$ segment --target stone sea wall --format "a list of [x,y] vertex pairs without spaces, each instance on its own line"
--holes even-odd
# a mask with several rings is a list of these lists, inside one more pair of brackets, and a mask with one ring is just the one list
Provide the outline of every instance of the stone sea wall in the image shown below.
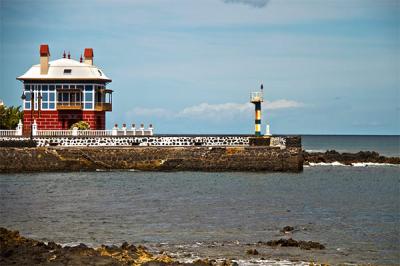
[[[183,146],[251,146],[250,139],[265,139],[263,138],[254,138],[253,136],[243,135],[211,135],[209,136],[114,136],[78,137],[34,137],[34,141],[41,147],[50,146],[78,146],[82,147],[91,146],[107,146],[109,147],[118,146]],[[287,142],[299,143],[301,146],[301,141],[299,137],[286,137],[274,136],[269,138],[268,139],[268,146],[272,146],[284,148]],[[29,138],[17,137],[0,137],[0,147],[2,142],[13,141],[29,140]]]
[[0,147],[0,172],[68,171],[85,171],[118,169],[131,170],[164,171],[285,171],[298,172],[303,169],[303,159],[301,147],[295,145],[284,148],[267,146],[243,146],[207,147],[203,146],[171,147],[134,146],[126,147],[50,147],[21,148]]

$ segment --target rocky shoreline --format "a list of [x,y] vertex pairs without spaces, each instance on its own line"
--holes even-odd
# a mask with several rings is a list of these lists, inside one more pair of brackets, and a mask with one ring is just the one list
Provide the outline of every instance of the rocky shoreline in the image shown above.
[[[156,253],[150,251],[147,247],[140,245],[129,244],[125,242],[120,246],[110,246],[102,245],[96,248],[89,247],[84,244],[80,244],[72,247],[68,246],[62,246],[54,242],[43,242],[23,237],[17,232],[0,227],[0,265],[117,265],[169,266],[236,266],[240,264],[234,259],[194,259],[189,262],[187,260],[183,262],[164,251]],[[309,241],[299,241],[295,240],[290,237],[266,242],[260,241],[253,246],[259,248],[266,246],[273,248],[280,247],[292,247],[307,250],[313,249],[320,250],[325,249],[325,246],[317,242]],[[243,253],[251,258],[255,258],[259,257],[261,261],[265,260],[256,248],[244,250]],[[285,231],[285,234],[289,233]]]
[[310,163],[332,163],[337,162],[346,165],[351,165],[357,163],[368,163],[391,164],[400,164],[400,157],[388,157],[382,156],[378,153],[373,151],[362,151],[355,153],[340,153],[334,150],[329,150],[325,152],[311,152],[303,151],[304,165],[310,165]]
[[53,242],[46,243],[21,236],[18,231],[11,231],[4,228],[0,228],[0,265],[114,265],[145,265],[149,266],[166,265],[196,265],[200,266],[207,265],[212,265],[208,260],[198,260],[192,263],[179,263],[167,255],[163,254],[154,255],[149,252],[146,247],[140,245],[136,246],[126,242],[119,246],[107,246],[103,245],[95,249],[82,244],[72,247],[68,246],[64,247]]

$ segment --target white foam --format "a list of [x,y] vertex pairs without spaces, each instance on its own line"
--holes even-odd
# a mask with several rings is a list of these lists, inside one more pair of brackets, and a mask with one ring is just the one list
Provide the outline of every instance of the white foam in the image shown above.
[[345,166],[362,167],[376,167],[389,166],[400,167],[400,165],[396,164],[382,163],[362,162],[353,163],[350,165],[343,164],[339,162],[335,161],[336,162],[326,163],[322,162],[318,163],[309,163],[309,165],[304,165],[304,167],[315,166]]
[[364,162],[360,162],[358,163],[352,163],[352,166],[357,167],[361,167],[376,166],[374,167],[379,166],[400,166],[400,165],[385,163],[380,163]]
[[234,261],[236,262],[241,266],[245,266],[264,265],[272,265],[299,266],[307,266],[311,264],[307,262],[300,262],[302,261],[295,262],[287,260],[265,260],[253,259],[251,260],[238,260]]
[[324,153],[328,150],[317,149],[313,150],[314,149],[306,149],[305,151],[309,153]]
[[[63,247],[73,247],[78,246],[83,242],[68,242],[66,243],[58,243],[62,246],[61,247],[65,248]],[[86,245],[89,247],[89,245],[85,244]]]
[[318,163],[309,163],[310,166],[346,166],[346,165],[336,161],[335,162],[327,163],[322,162]]
[[[266,266],[274,265],[281,266],[307,266],[311,264],[309,262],[295,261],[297,262],[286,260],[281,260],[265,259],[267,260],[255,259],[246,260],[244,259],[239,259],[237,260],[231,260],[234,262],[238,263],[239,266],[253,266],[257,265]],[[192,263],[196,260],[200,258],[199,257],[194,258],[178,260],[182,263]],[[221,261],[222,263],[223,259],[217,259],[216,261],[220,263]]]

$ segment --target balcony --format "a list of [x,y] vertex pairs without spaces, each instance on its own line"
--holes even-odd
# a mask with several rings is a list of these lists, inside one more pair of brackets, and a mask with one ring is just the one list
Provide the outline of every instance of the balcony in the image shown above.
[[95,111],[112,111],[112,105],[111,103],[97,102],[95,104]]
[[57,102],[57,110],[82,110],[83,106],[83,103],[81,102]]

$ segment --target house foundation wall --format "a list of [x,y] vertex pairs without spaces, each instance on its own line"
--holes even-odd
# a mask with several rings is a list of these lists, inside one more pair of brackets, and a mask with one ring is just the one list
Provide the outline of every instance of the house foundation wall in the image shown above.
[[[77,122],[81,121],[85,121],[89,123],[91,129],[98,130],[105,130],[105,111],[81,111],[67,110],[65,111],[39,111],[33,111],[33,117],[36,121],[39,130],[63,130],[70,129],[71,125]],[[23,128],[24,134],[29,134],[31,130],[31,125],[33,121],[31,111],[24,111]]]

